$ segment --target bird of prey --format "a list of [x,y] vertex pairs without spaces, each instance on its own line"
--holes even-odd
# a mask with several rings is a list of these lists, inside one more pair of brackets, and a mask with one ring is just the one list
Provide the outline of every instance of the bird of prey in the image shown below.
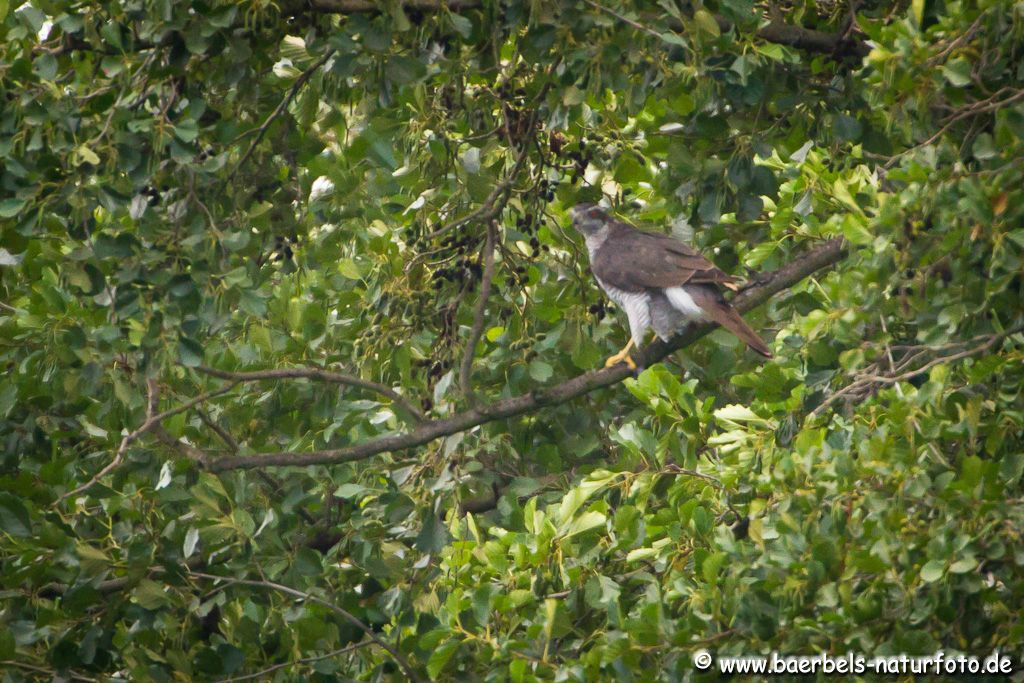
[[652,327],[659,338],[667,341],[688,322],[710,320],[729,330],[753,350],[767,358],[773,357],[768,347],[723,297],[721,287],[738,290],[735,279],[719,269],[699,253],[684,243],[667,235],[644,232],[613,218],[598,205],[583,203],[571,209],[573,227],[584,236],[590,259],[591,269],[600,287],[627,315],[631,336],[628,344],[605,362],[606,368],[623,361],[635,371],[636,365],[629,355],[630,347],[640,348],[647,330]]

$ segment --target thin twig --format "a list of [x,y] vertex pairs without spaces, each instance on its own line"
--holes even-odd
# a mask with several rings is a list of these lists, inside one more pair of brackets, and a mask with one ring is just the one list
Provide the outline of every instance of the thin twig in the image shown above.
[[150,431],[157,440],[174,449],[186,457],[200,463],[204,463],[208,461],[209,457],[205,452],[186,442],[182,439],[176,438],[172,435],[160,424],[156,424],[151,427]]
[[256,672],[249,674],[221,679],[217,683],[231,683],[258,678],[262,678],[266,679],[268,675],[276,671],[284,668],[307,665],[322,660],[340,656],[364,647],[372,643],[370,639],[340,648],[324,654],[302,658],[292,662],[286,662],[277,664]]
[[[1024,326],[1019,326],[1003,332],[985,337],[986,341],[979,345],[959,352],[941,356],[932,360],[917,368],[896,374],[886,375],[876,374],[871,368],[877,369],[877,365],[869,366],[868,371],[860,374],[848,385],[837,391],[816,407],[808,414],[808,418],[813,418],[819,415],[842,398],[854,395],[865,390],[871,391],[878,385],[891,385],[908,380],[926,373],[936,366],[953,362],[991,350],[994,346],[1006,338],[1024,330]],[[912,356],[917,360],[929,352],[939,350],[944,347],[936,347],[932,349],[926,347]],[[907,368],[908,363],[901,360],[898,369]]]
[[55,503],[56,505],[89,489],[105,476],[119,467],[130,444],[159,424],[164,420],[187,410],[214,397],[227,393],[233,389],[239,382],[234,382],[227,386],[213,391],[206,392],[173,409],[169,409],[161,413],[153,413],[154,403],[155,383],[151,382],[149,386],[150,393],[147,399],[147,418],[138,428],[123,437],[113,459],[87,482],[59,497]]
[[[292,85],[287,94],[259,128],[255,129],[256,136],[229,176],[229,181],[233,178],[248,159],[264,136],[272,123],[287,107],[295,97],[299,91],[317,70],[327,62],[335,53],[335,49],[329,49],[320,58],[304,71],[300,75]],[[237,142],[242,138],[252,133],[252,131],[247,131],[234,141]]]
[[[464,216],[440,227],[428,235],[426,239],[431,240],[476,220],[490,221],[496,218],[505,207],[519,172],[529,156],[530,144],[524,141],[515,159],[512,169],[502,181],[498,183],[480,206]],[[553,84],[553,80],[547,80],[534,98],[535,105],[528,118],[526,129],[532,135],[538,120],[540,109],[539,105]],[[419,257],[410,260],[405,269],[407,273],[418,261]],[[557,58],[549,68],[549,72],[553,72],[560,62],[561,58]],[[509,128],[507,119],[505,129]]]
[[[890,369],[890,374],[896,374],[896,370],[892,352],[888,340],[889,332],[886,325],[884,314],[880,316],[881,327],[886,339],[884,343],[887,360],[888,360]],[[902,399],[903,395],[902,390],[897,383],[896,388],[898,394]]]
[[633,28],[649,34],[659,39],[664,41],[666,38],[656,31],[636,21],[632,20],[611,8],[602,5],[592,0],[583,0],[589,5],[599,10],[612,16]]
[[1024,326],[1019,326],[1010,330],[991,336],[988,341],[979,346],[946,356],[937,358],[914,370],[909,371],[896,376],[885,376],[871,375],[864,378],[880,383],[892,384],[910,379],[925,373],[939,365],[956,361],[988,351],[1007,337],[1024,330]]
[[236,439],[222,427],[218,424],[204,411],[200,409],[196,411],[203,423],[216,433],[229,448],[232,453],[237,453],[239,449],[239,445]]
[[669,464],[657,473],[664,475],[683,475],[698,478],[709,482],[716,488],[720,490],[725,490],[724,486],[718,478],[693,470],[680,467],[674,464]]
[[222,370],[198,365],[197,370],[204,374],[222,379],[238,382],[250,382],[268,380],[293,379],[310,379],[355,387],[378,393],[390,399],[408,412],[419,422],[425,419],[423,412],[411,401],[389,387],[379,383],[348,374],[326,371],[314,368],[284,368],[258,371],[236,372]]
[[998,97],[1006,92],[1010,88],[1002,88],[990,97],[967,105],[948,118],[938,131],[922,142],[913,145],[892,156],[883,167],[888,169],[895,165],[901,157],[914,150],[932,144],[948,131],[950,127],[959,121],[974,115],[994,111],[1018,100],[1024,98],[1024,90],[1018,90],[1002,101],[997,101]]
[[488,226],[483,255],[484,259],[484,266],[479,297],[475,308],[473,323],[464,353],[460,369],[460,384],[463,394],[472,405],[478,401],[472,386],[472,366],[476,347],[480,340],[486,321],[485,316],[487,303],[490,293],[494,272],[496,232],[496,223],[492,220]]
[[965,42],[971,39],[985,17],[990,10],[986,9],[981,12],[968,29],[953,40],[942,50],[928,59],[925,63],[926,66],[932,67],[941,61],[954,50]]
[[496,185],[488,196],[478,208],[455,220],[438,228],[427,236],[430,241],[442,235],[477,220],[489,221],[498,215],[505,206],[505,202],[501,201],[508,193],[517,178],[518,174],[528,155],[529,145],[524,145],[516,156],[512,169],[506,177]]
[[88,677],[69,671],[62,670],[58,675],[57,671],[13,660],[2,660],[0,664],[6,666],[8,665],[18,667],[38,674],[42,674],[54,680],[59,680],[63,678],[69,678],[74,681],[80,681],[94,683],[97,679]]
[[346,610],[332,603],[308,593],[275,582],[259,580],[240,579],[197,572],[190,572],[191,576],[214,581],[222,581],[233,584],[273,589],[299,599],[319,604],[334,612],[359,629],[372,641],[387,651],[410,679],[417,682],[422,680],[416,671],[402,655],[392,646],[383,640],[362,621]]

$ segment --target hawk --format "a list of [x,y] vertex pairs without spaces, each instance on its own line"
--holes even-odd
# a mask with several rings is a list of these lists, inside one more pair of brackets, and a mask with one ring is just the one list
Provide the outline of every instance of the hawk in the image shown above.
[[767,358],[773,357],[768,347],[723,297],[721,287],[737,290],[736,279],[722,271],[696,251],[681,241],[666,235],[644,232],[613,218],[599,206],[583,203],[571,209],[573,227],[584,236],[593,273],[600,287],[627,315],[631,336],[626,346],[606,361],[605,368],[624,361],[635,371],[637,365],[628,355],[633,346],[640,348],[647,330],[652,327],[659,338],[667,341],[688,322],[710,320],[729,330],[753,350]]

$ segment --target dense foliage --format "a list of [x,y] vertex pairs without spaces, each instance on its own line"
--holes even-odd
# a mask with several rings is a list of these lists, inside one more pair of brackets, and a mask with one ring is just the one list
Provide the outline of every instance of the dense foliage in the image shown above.
[[[675,680],[693,676],[692,653],[874,654],[1007,651],[1022,661],[1024,599],[1024,363],[1024,5],[1010,0],[880,2],[565,0],[555,2],[302,0],[110,1],[0,3],[0,577],[0,666],[5,680],[217,680],[248,676],[277,680]],[[746,316],[777,353],[765,363],[719,330],[639,374],[597,369],[627,338],[623,319],[597,290],[566,212],[577,202],[604,198],[627,220],[682,237],[752,284],[840,236],[846,250]]]

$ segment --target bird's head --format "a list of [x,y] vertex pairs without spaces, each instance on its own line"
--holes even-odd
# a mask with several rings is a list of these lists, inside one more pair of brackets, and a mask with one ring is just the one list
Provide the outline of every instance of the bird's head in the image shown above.
[[609,216],[605,210],[596,204],[588,203],[581,203],[572,208],[570,212],[573,226],[576,230],[585,236],[591,236],[597,233],[609,220]]

